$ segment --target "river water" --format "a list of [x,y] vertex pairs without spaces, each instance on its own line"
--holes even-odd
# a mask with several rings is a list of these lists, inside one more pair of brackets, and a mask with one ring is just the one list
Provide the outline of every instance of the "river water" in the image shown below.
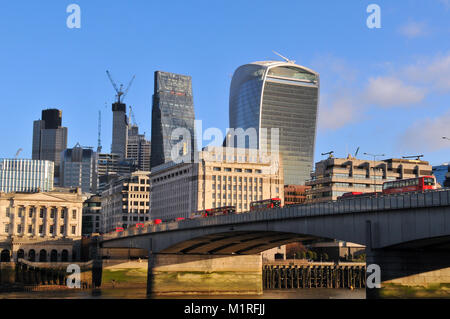
[[[268,290],[264,291],[263,295],[234,295],[212,296],[194,296],[196,295],[182,296],[161,297],[158,299],[365,299],[366,294],[364,289],[339,289],[315,288],[309,289],[296,289]],[[116,288],[114,289],[102,289],[94,293],[89,290],[80,290],[76,289],[70,290],[50,291],[28,292],[0,293],[0,299],[146,299],[146,288],[132,289],[122,289]]]

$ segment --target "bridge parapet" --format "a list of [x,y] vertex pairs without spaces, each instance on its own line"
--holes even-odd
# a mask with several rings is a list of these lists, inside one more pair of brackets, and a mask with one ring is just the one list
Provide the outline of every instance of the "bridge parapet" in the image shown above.
[[231,224],[229,225],[243,224],[261,221],[280,220],[293,218],[348,214],[366,212],[372,212],[388,210],[393,210],[410,209],[427,207],[450,206],[450,188],[436,190],[423,192],[415,192],[390,195],[382,195],[378,196],[344,199],[337,201],[298,205],[294,205],[282,208],[267,209],[256,212],[250,212],[230,215],[212,216],[207,218],[187,219],[176,222],[164,223],[157,225],[149,225],[144,228],[134,228],[128,229],[123,232],[113,233],[103,235],[102,240],[104,241],[131,236],[135,236],[150,233],[192,229],[193,228]]

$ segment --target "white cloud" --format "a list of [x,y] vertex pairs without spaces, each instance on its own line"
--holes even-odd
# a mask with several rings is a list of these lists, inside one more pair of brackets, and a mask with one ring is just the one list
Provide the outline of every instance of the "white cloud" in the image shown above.
[[398,146],[400,150],[414,152],[435,151],[447,148],[450,148],[450,141],[441,138],[444,136],[450,137],[450,111],[438,117],[432,118],[427,118],[418,121],[411,125],[398,139]]
[[446,9],[450,9],[450,0],[440,0],[438,1],[446,7]]
[[[362,108],[356,104],[355,98],[349,95],[342,95],[337,97],[333,97],[332,102],[328,104],[326,100],[328,100],[328,97],[322,97],[321,105],[319,110],[318,129],[321,130],[336,130],[345,126],[352,123],[356,122],[360,120],[362,115]],[[326,106],[321,106],[324,104]]]
[[400,34],[409,38],[414,38],[427,35],[429,32],[426,23],[422,22],[416,22],[412,21],[400,27],[398,31]]
[[369,83],[365,92],[365,97],[368,103],[375,104],[385,107],[398,106],[408,106],[411,104],[419,103],[424,99],[426,91],[425,89],[407,85],[399,79],[394,77],[378,77],[374,78],[369,78]]
[[437,57],[433,59],[429,59],[420,61],[414,65],[408,67],[404,69],[403,73],[409,79],[417,82],[430,84],[433,86],[430,88],[435,88],[444,91],[450,91],[450,52],[446,55],[442,55]]

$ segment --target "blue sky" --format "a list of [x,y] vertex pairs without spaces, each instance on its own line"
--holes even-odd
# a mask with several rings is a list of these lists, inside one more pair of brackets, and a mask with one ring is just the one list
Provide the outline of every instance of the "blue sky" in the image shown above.
[[[450,0],[354,1],[130,1],[71,0],[24,1],[1,1],[0,8],[0,86],[1,90],[0,157],[13,157],[19,148],[24,148],[21,157],[31,157],[33,120],[39,119],[42,108],[60,108],[63,112],[63,124],[69,131],[68,146],[72,147],[79,141],[81,145],[97,147],[97,111],[102,110],[102,143],[104,151],[109,151],[111,142],[113,89],[104,71],[109,69],[117,83],[127,83],[134,73],[136,78],[124,102],[132,105],[140,129],[150,138],[151,126],[151,99],[153,91],[153,73],[157,70],[192,75],[196,118],[203,120],[203,128],[218,127],[224,131],[228,126],[228,99],[231,77],[235,69],[242,64],[265,59],[278,59],[271,51],[277,51],[303,65],[318,71],[321,76],[321,90],[315,162],[323,158],[320,153],[333,150],[337,156],[345,156],[360,147],[360,153],[384,153],[388,157],[422,154],[433,164],[450,161],[450,143],[440,137],[450,135]],[[367,6],[373,2],[381,7],[381,29],[370,29],[366,26]],[[68,29],[66,7],[73,2],[81,7],[81,29]]]

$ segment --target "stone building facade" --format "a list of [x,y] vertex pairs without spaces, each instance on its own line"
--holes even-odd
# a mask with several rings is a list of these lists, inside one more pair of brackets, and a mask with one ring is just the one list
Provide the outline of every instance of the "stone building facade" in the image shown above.
[[3,261],[21,258],[31,261],[71,261],[79,259],[81,234],[83,197],[80,188],[72,190],[29,193],[0,193],[0,250]]
[[337,158],[331,157],[316,163],[315,170],[311,175],[311,180],[305,183],[312,188],[307,191],[307,202],[321,202],[335,200],[340,196],[348,192],[360,192],[364,193],[381,192],[383,183],[389,181],[419,177],[432,175],[432,167],[428,162],[420,160],[400,159],[388,159],[376,161],[357,159],[350,156],[346,158]]
[[106,233],[112,231],[117,227],[127,228],[138,223],[144,223],[149,220],[150,201],[149,197],[150,187],[150,180],[149,176],[150,172],[146,171],[137,171],[126,177],[122,177],[111,182],[104,192],[102,192],[101,199],[102,220],[101,232]]
[[282,165],[279,160],[279,156],[262,156],[248,149],[243,149],[216,147],[211,147],[199,153],[198,163],[168,163],[155,167],[151,175],[151,213],[152,219],[172,220],[180,217],[187,218],[194,212],[206,209],[228,206],[235,206],[237,213],[249,211],[251,202],[273,198],[280,198],[282,206],[284,202],[284,186]]

